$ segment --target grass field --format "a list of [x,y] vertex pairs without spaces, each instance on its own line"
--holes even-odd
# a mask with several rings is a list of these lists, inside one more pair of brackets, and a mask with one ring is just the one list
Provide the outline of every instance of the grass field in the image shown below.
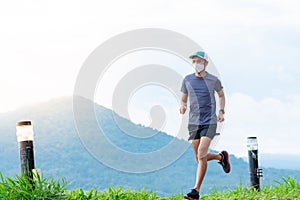
[[[109,200],[183,200],[183,194],[177,194],[167,197],[158,197],[155,192],[143,190],[138,191],[134,190],[124,189],[121,187],[110,187],[105,191],[100,191],[93,189],[85,192],[81,189],[67,190],[67,184],[64,179],[56,180],[53,179],[36,177],[32,185],[25,176],[16,176],[15,178],[7,177],[3,177],[0,173],[0,199],[9,200],[14,199],[25,200],[60,199],[73,200],[77,199],[84,200],[94,200],[98,199]],[[276,199],[288,200],[295,199],[300,199],[300,183],[296,181],[293,178],[289,177],[284,179],[280,182],[277,182],[276,186],[270,186],[262,187],[260,192],[240,186],[235,189],[222,192],[218,191],[214,191],[213,193],[201,196],[201,199],[211,200],[236,199],[263,199],[267,200]]]

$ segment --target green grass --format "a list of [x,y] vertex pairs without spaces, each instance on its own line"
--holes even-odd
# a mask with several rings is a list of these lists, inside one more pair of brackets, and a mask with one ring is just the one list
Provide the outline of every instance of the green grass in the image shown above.
[[[183,194],[178,194],[168,197],[158,197],[154,191],[147,191],[143,189],[138,191],[136,190],[123,189],[122,187],[110,187],[105,191],[100,191],[93,189],[85,192],[81,189],[75,189],[71,191],[67,190],[67,183],[64,179],[54,180],[54,179],[35,177],[34,184],[32,184],[25,176],[16,176],[15,178],[5,177],[5,178],[0,174],[0,199],[7,200],[15,199],[22,200],[62,199],[71,200],[94,200],[98,199],[105,200],[183,200]],[[276,182],[277,184],[273,186],[262,187],[260,193],[258,191],[240,186],[233,190],[223,191],[225,192],[215,191],[211,194],[203,195],[201,199],[211,200],[236,199],[264,199],[268,200],[275,199],[300,199],[300,183],[296,181],[293,178],[289,177],[287,178],[283,178],[281,182]]]
[[38,176],[36,176],[34,182],[34,187],[31,183],[25,176],[16,176],[14,179],[10,177],[3,177],[0,172],[0,199],[7,200],[17,199],[20,200],[24,199],[25,200],[30,199],[34,200],[35,199],[67,199],[67,192],[66,188],[67,184],[63,179],[61,180],[47,179],[48,178],[42,179]]
[[276,200],[280,199],[285,200],[296,199],[300,199],[300,183],[295,181],[292,177],[287,177],[289,178],[282,178],[282,182],[276,182],[276,186],[271,186],[261,187],[261,189],[259,192],[254,189],[251,189],[240,186],[233,190],[226,191],[222,192],[216,191],[208,195],[204,195],[201,199],[211,200],[232,199],[249,200],[247,199],[268,200]]

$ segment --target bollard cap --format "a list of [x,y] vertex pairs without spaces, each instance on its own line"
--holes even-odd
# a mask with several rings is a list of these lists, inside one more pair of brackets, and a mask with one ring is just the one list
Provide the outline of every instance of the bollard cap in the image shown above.
[[20,126],[31,125],[31,121],[20,121],[15,124],[18,126]]
[[16,123],[16,133],[18,142],[27,141],[33,141],[34,139],[34,134],[32,125],[31,121],[20,121]]
[[248,150],[257,150],[258,148],[258,146],[257,137],[247,137],[247,146]]

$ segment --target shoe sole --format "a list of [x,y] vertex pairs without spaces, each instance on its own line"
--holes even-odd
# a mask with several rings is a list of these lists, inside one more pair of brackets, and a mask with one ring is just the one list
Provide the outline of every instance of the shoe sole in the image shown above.
[[186,196],[184,196],[185,199],[192,200],[199,200],[199,198],[197,199]]
[[226,161],[228,165],[228,171],[225,171],[225,173],[229,173],[231,171],[231,167],[229,159],[229,155],[227,151],[223,151],[223,152],[225,156]]

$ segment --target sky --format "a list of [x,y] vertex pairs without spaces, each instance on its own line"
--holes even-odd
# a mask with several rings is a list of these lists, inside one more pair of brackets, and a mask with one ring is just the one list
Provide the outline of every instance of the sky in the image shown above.
[[[218,1],[189,0],[185,1],[173,0],[161,1],[157,0],[145,1],[132,0],[122,1],[39,1],[35,0],[25,1],[0,1],[0,70],[0,114],[21,107],[54,98],[72,95],[77,76],[84,62],[93,50],[105,41],[118,34],[135,29],[144,28],[163,28],[183,34],[196,42],[206,51],[216,67],[226,95],[225,121],[220,139],[215,149],[227,149],[231,153],[240,156],[246,156],[246,137],[257,136],[260,152],[267,153],[300,155],[298,144],[300,140],[298,121],[300,110],[300,87],[298,83],[300,68],[297,60],[300,56],[300,2],[295,0],[278,1],[274,0]],[[130,54],[116,61],[101,81],[95,95],[95,101],[107,107],[111,107],[111,96],[114,87],[124,75],[138,65],[154,62],[158,64],[172,65],[176,71],[184,75],[194,72],[189,64],[173,56],[160,52],[146,51],[135,54]],[[156,85],[142,87],[133,93],[128,106],[131,121],[150,125],[149,110],[155,105],[161,105],[167,114],[164,130],[172,135],[178,129],[181,118],[178,112],[178,101],[170,91]]]

